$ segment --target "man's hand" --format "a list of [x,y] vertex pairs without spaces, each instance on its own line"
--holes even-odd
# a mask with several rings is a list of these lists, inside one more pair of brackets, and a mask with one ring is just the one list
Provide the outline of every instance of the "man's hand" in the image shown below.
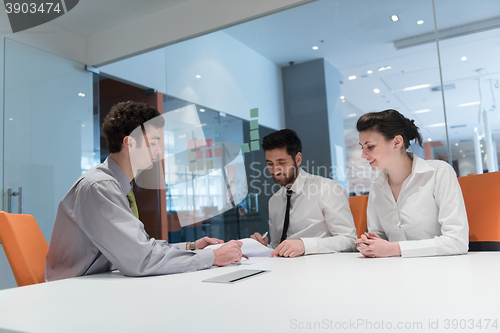
[[265,236],[267,237],[262,238],[262,235],[260,233],[256,232],[254,234],[250,236],[250,238],[256,240],[263,245],[266,246],[268,245],[268,241],[269,239],[267,235]]
[[234,262],[240,262],[242,254],[241,247],[243,244],[241,241],[231,240],[214,251],[214,266],[224,266],[230,264]]
[[289,257],[291,258],[304,254],[305,250],[304,244],[302,240],[301,239],[298,239],[294,240],[285,240],[281,243],[278,246],[270,255],[270,257],[278,256]]
[[361,238],[356,240],[358,250],[366,257],[374,258],[377,257],[382,257],[401,256],[401,252],[400,247],[398,242],[389,242],[381,238],[373,232],[362,234]]
[[224,241],[219,239],[206,237],[202,237],[204,238],[199,239],[196,241],[195,242],[195,250],[199,250],[203,249],[207,246],[211,245],[220,244],[224,243]]

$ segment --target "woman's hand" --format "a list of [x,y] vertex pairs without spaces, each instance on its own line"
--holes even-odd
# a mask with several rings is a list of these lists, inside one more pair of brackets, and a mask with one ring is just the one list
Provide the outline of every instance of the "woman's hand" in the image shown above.
[[401,251],[398,242],[389,242],[381,238],[376,234],[372,232],[362,234],[361,238],[354,242],[358,244],[357,249],[366,257],[374,258],[377,257],[382,257],[401,256]]

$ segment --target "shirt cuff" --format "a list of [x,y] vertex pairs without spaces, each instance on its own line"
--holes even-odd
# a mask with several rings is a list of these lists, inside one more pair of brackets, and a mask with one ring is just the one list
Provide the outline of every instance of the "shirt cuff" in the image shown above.
[[305,250],[304,255],[318,253],[319,251],[319,247],[318,240],[315,238],[300,238],[304,244],[304,246]]
[[437,256],[437,251],[436,242],[432,239],[427,239],[423,240],[405,241],[398,242],[401,250],[401,257],[414,257],[433,256]]
[[199,262],[198,270],[210,268],[214,263],[214,251],[210,249],[205,249],[207,250],[197,250],[196,252]]

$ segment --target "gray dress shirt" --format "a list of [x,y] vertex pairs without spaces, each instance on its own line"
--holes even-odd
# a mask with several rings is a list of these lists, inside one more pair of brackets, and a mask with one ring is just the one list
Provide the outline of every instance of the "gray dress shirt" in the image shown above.
[[80,177],[70,189],[59,205],[54,227],[45,264],[45,280],[49,281],[110,271],[116,269],[128,276],[144,276],[186,272],[212,267],[214,260],[213,250],[189,251],[185,250],[185,243],[171,244],[163,240],[156,240],[148,236],[141,221],[134,217],[126,196],[131,187],[126,175],[112,158],[107,158],[105,162],[98,165]]

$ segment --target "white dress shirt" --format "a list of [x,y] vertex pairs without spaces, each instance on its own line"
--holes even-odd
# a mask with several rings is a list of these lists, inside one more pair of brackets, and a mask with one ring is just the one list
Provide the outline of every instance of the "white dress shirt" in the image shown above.
[[[349,205],[346,190],[338,183],[330,179],[318,176],[311,175],[301,169],[290,190],[292,190],[289,226],[286,239],[301,239],[305,247],[305,254],[322,253],[329,253],[339,251],[353,251],[355,247],[356,231]],[[272,196],[269,202],[269,231],[271,239],[270,247],[275,248],[279,245],[283,229],[286,206],[286,188],[282,188]]]
[[380,237],[392,242],[399,242],[403,257],[409,257],[465,254],[468,250],[468,223],[465,206],[460,186],[453,168],[447,162],[435,160],[424,160],[415,155],[409,154],[413,159],[411,174],[406,178],[402,185],[397,202],[395,200],[388,182],[387,172],[384,168],[374,182],[369,195],[367,214],[368,230],[377,233]]

